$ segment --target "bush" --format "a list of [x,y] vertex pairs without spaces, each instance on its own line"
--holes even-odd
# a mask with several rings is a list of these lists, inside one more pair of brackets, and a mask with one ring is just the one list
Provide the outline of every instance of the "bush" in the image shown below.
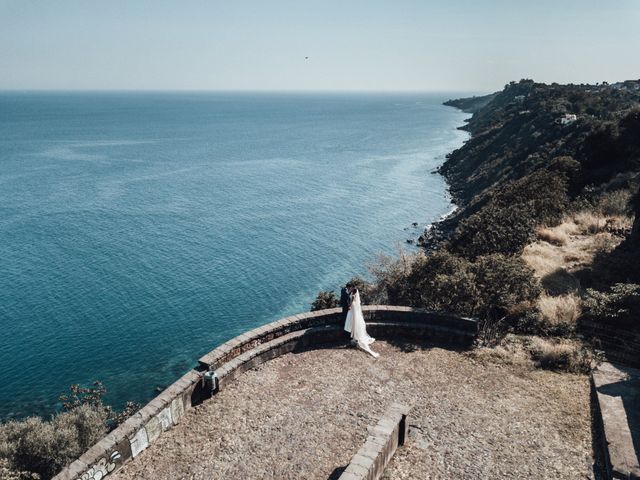
[[368,268],[375,279],[369,290],[370,299],[372,303],[398,305],[412,305],[406,293],[410,290],[408,282],[409,276],[414,265],[417,260],[426,256],[422,253],[409,253],[403,250],[399,250],[397,258],[384,255],[380,255],[377,262]]
[[110,431],[139,409],[140,405],[134,402],[128,402],[123,410],[118,412],[103,403],[102,398],[106,390],[101,382],[97,381],[90,386],[70,385],[70,393],[60,396],[65,411],[54,415],[49,421],[38,417],[29,417],[20,421],[11,421],[0,426],[0,479],[9,478],[13,479],[50,478],[96,443]]
[[533,302],[539,297],[541,290],[539,283],[532,270],[521,257],[514,257],[498,254],[494,254],[479,258],[473,266],[480,303],[477,314],[483,318],[505,316],[511,313],[519,313],[533,306]]
[[71,462],[81,455],[107,433],[106,423],[108,414],[104,407],[85,404],[77,407],[70,411],[57,414],[49,422],[39,417],[30,417],[21,421],[12,421],[0,426],[0,458],[4,459],[6,465],[15,472],[23,471],[37,474],[44,478],[50,478]]
[[450,312],[468,316],[474,315],[478,308],[478,294],[475,277],[471,263],[467,260],[444,251],[440,251],[431,255],[418,257],[414,263],[406,283],[408,289],[404,292],[405,298],[409,304],[432,310]]
[[377,288],[380,296],[386,296],[390,303],[420,307],[432,310],[449,312],[467,316],[493,317],[502,316],[531,305],[540,293],[540,288],[531,268],[519,257],[511,257],[498,254],[480,257],[474,262],[441,249],[429,255],[420,254],[377,266],[373,271],[378,281]]
[[450,246],[452,251],[471,259],[484,255],[495,253],[511,255],[520,253],[524,247],[534,239],[536,226],[542,224],[553,226],[560,222],[568,204],[566,177],[561,174],[540,170],[496,189],[492,194],[490,200],[477,212],[462,221],[453,235]]
[[606,292],[602,292],[592,289],[587,289],[587,294],[584,301],[585,311],[585,317],[595,321],[601,321],[618,325],[623,325],[631,327],[640,328],[640,285],[636,284],[627,284],[619,283],[614,285]]
[[315,300],[311,304],[311,311],[315,311],[337,307],[339,304],[339,299],[334,291],[320,291],[317,296]]
[[453,236],[450,247],[451,251],[462,255],[473,260],[479,256],[494,253],[499,253],[511,255],[519,253],[525,245],[533,241],[536,223],[529,208],[525,206],[518,206],[508,209],[489,204],[476,213],[462,221]]
[[629,214],[630,206],[631,192],[628,190],[621,189],[602,194],[598,200],[597,209],[603,214],[607,216],[624,216]]
[[535,336],[529,347],[531,357],[538,367],[543,369],[576,373],[589,373],[594,356],[588,348],[581,344],[576,342],[547,340]]

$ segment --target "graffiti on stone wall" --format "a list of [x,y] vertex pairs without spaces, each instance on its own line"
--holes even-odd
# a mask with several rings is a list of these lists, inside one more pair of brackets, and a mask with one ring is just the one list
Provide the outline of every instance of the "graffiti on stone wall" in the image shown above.
[[105,458],[102,458],[81,476],[79,480],[100,480],[113,471],[116,467],[116,462],[122,457],[118,451],[114,451],[110,456],[109,459]]

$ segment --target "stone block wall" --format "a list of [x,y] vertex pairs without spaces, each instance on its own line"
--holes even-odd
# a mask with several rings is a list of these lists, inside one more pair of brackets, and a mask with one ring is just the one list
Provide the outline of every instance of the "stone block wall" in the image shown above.
[[604,362],[595,369],[591,374],[592,395],[596,412],[595,418],[601,442],[599,446],[603,455],[605,474],[605,479],[618,480],[627,480],[640,479],[640,448],[637,444],[637,440],[640,436],[640,370],[623,365]]
[[369,434],[365,443],[356,454],[338,480],[378,480],[399,446],[403,445],[407,437],[408,431],[408,417],[410,410],[409,406],[393,403]]
[[[313,348],[319,345],[344,344],[348,339],[348,334],[343,330],[344,314],[337,308],[294,315],[244,333],[224,343],[199,359],[198,366],[179,379],[56,476],[55,480],[100,480],[140,454],[164,432],[177,424],[185,413],[194,406],[208,399],[243,372],[271,359],[289,352]],[[477,334],[477,320],[406,307],[386,306],[363,306],[363,312],[370,332],[375,338],[435,343],[465,348],[471,346]]]

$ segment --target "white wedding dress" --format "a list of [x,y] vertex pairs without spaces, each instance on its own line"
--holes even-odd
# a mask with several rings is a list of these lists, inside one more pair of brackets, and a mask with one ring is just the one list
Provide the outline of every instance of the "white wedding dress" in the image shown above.
[[352,303],[347,315],[344,328],[346,331],[351,333],[351,337],[356,341],[359,348],[377,358],[379,354],[371,350],[370,345],[376,340],[369,336],[366,330],[366,326],[363,315],[360,300],[359,292],[357,290],[354,294]]

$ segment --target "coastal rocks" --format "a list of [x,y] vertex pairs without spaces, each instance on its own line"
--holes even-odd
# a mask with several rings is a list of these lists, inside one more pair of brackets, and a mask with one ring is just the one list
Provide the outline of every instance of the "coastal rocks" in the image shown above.
[[417,245],[429,251],[437,251],[451,235],[455,229],[452,224],[445,221],[441,221],[433,224],[426,228],[422,235],[418,237]]
[[[412,238],[409,238],[405,240],[408,245],[415,245],[416,243],[416,239]],[[420,226],[419,222],[412,222],[411,227],[414,230],[419,228]],[[411,230],[410,229],[410,227],[406,227],[402,230],[407,231]]]

